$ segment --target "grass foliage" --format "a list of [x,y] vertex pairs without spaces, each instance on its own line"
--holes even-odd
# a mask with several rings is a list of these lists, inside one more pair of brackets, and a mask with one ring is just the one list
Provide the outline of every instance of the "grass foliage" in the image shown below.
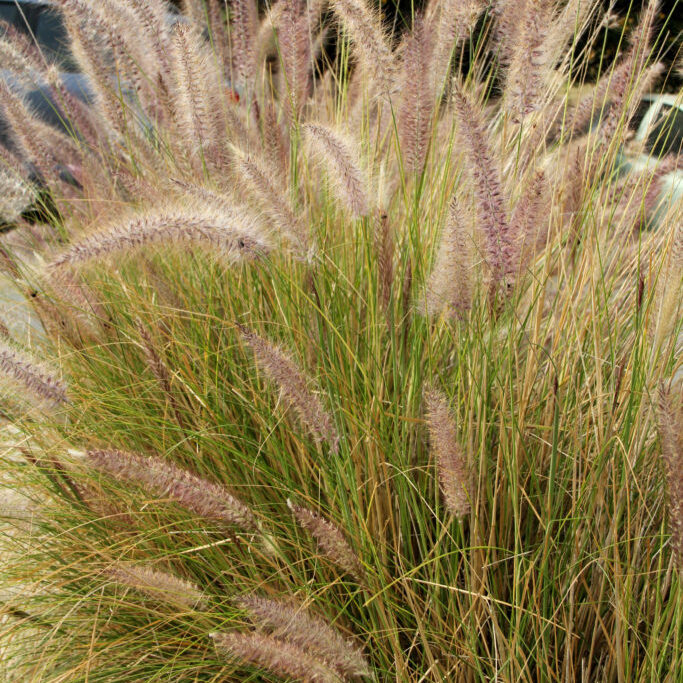
[[51,193],[51,220],[17,227],[33,254],[3,246],[2,262],[47,331],[25,343],[8,328],[0,357],[8,447],[2,462],[3,484],[15,490],[2,525],[3,676],[15,681],[344,681],[679,681],[683,679],[683,479],[680,364],[681,204],[659,194],[671,158],[639,175],[618,175],[616,166],[641,95],[661,82],[662,21],[655,0],[644,3],[637,28],[597,83],[574,96],[603,21],[597,2],[432,0],[405,35],[389,35],[366,0],[280,0],[261,15],[250,1],[184,1],[182,21],[168,22],[163,0],[61,0],[75,56],[93,88],[94,104],[87,108],[71,97],[29,41],[8,33],[2,46],[15,52],[25,78],[48,83],[73,134],[47,130],[19,96],[6,93],[1,103],[17,149],[2,153],[24,176],[11,175],[13,198],[37,191],[28,162]]

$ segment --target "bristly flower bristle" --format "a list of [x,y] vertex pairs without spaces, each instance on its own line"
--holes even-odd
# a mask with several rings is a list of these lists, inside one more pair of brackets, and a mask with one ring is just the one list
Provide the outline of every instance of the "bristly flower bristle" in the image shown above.
[[671,530],[673,552],[679,567],[683,570],[683,402],[680,395],[674,396],[671,389],[662,386],[659,391],[658,421],[662,455],[665,468],[669,502],[669,522]]
[[355,157],[349,144],[337,133],[326,126],[314,124],[307,124],[304,129],[308,140],[329,170],[329,174],[332,184],[341,202],[355,218],[365,216],[370,212],[370,200],[368,194],[369,181],[365,177],[359,163]]
[[434,87],[429,75],[434,47],[434,38],[423,17],[419,16],[415,18],[413,30],[407,40],[404,50],[401,80],[401,100],[398,111],[398,136],[400,148],[406,170],[420,173],[426,157],[436,98]]
[[302,422],[310,431],[317,442],[325,441],[329,444],[331,452],[336,454],[338,450],[339,436],[331,416],[326,410],[318,396],[310,391],[307,379],[286,352],[243,326],[238,327],[244,340],[253,350],[257,363],[278,387],[284,397],[297,414]]
[[264,164],[260,162],[257,158],[239,155],[234,160],[236,175],[240,183],[254,196],[260,207],[269,218],[277,230],[285,237],[304,250],[308,243],[307,227],[302,218],[296,214],[291,202],[282,189],[281,183],[277,182],[272,171]]
[[461,89],[455,89],[454,102],[458,115],[458,123],[466,149],[465,162],[473,179],[475,196],[477,200],[477,222],[480,226],[486,245],[486,255],[491,277],[491,288],[494,292],[505,282],[509,285],[509,278],[514,277],[517,247],[507,220],[507,207],[500,175],[500,165],[491,148],[479,108]]
[[245,663],[261,668],[283,679],[292,679],[306,683],[342,683],[343,679],[323,662],[306,653],[303,649],[270,636],[255,632],[253,633],[210,633],[218,651],[241,660]]
[[126,222],[95,233],[72,245],[52,261],[51,267],[73,266],[122,253],[127,254],[148,246],[167,247],[186,245],[209,249],[232,262],[244,258],[253,258],[268,250],[267,244],[256,228],[236,212],[229,213],[204,209],[178,208],[135,217]]
[[470,479],[466,459],[458,440],[456,425],[448,405],[446,396],[439,390],[433,387],[428,387],[425,391],[425,399],[427,410],[427,418],[431,447],[435,456],[440,486],[447,509],[458,518],[462,518],[469,514],[471,507]]
[[361,652],[347,641],[341,634],[322,619],[308,613],[303,606],[290,600],[270,599],[253,595],[249,595],[238,599],[236,604],[248,611],[256,626],[277,638],[288,642],[302,649],[312,656],[325,662],[343,676],[353,677],[370,675],[369,667]]
[[334,524],[313,511],[295,504],[288,499],[287,503],[299,524],[311,534],[316,541],[322,553],[332,562],[345,572],[362,584],[364,580],[365,573],[357,556],[341,530]]
[[381,26],[381,20],[368,6],[364,0],[332,0],[331,7],[356,47],[365,73],[369,75],[370,81],[376,88],[379,95],[386,95],[392,90],[396,64]]
[[116,582],[134,589],[146,594],[152,598],[161,602],[166,602],[182,606],[186,608],[201,608],[203,601],[203,595],[201,590],[191,582],[180,579],[168,573],[147,567],[121,563],[117,563],[106,570],[106,574]]
[[461,317],[471,308],[473,283],[472,273],[474,264],[472,238],[467,228],[465,215],[459,205],[458,200],[455,196],[451,202],[446,223],[441,236],[435,264],[427,284],[426,308],[429,315],[436,316],[445,311],[449,316]]
[[139,485],[148,492],[161,498],[166,497],[199,516],[211,520],[233,524],[246,531],[255,531],[258,525],[252,511],[220,485],[197,476],[157,456],[145,456],[113,449],[91,450],[86,453],[86,461],[91,467],[109,474],[120,481]]
[[66,385],[60,380],[42,368],[34,361],[0,340],[0,373],[11,380],[17,382],[34,396],[54,404],[63,404],[68,402]]

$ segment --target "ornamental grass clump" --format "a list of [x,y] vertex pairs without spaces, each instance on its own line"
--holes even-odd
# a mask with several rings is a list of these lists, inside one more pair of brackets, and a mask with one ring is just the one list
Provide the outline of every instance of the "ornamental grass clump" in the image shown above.
[[[88,82],[89,103],[76,99],[31,39],[0,29],[0,51],[21,83],[40,84],[67,125],[55,131],[39,118],[18,87],[3,90],[0,105],[11,145],[0,151],[0,213],[13,229],[0,237],[0,270],[14,309],[0,311],[0,448],[0,482],[20,494],[32,524],[7,513],[0,521],[0,677],[9,681],[182,681],[676,681],[683,680],[680,480],[681,200],[665,190],[681,167],[679,150],[663,143],[645,170],[624,171],[636,128],[661,125],[643,118],[643,94],[672,84],[659,59],[670,49],[668,20],[658,2],[634,3],[622,26],[621,52],[612,59],[603,51],[606,17],[598,0],[430,0],[392,29],[368,0],[279,0],[264,8],[249,0],[182,0],[175,11],[165,0],[58,0],[73,60]],[[601,59],[594,83],[585,77],[596,54]]]

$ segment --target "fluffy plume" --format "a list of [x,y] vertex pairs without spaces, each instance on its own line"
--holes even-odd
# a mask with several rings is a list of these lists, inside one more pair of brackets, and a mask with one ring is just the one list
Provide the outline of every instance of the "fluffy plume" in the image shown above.
[[157,601],[167,602],[189,608],[201,607],[203,598],[201,590],[191,582],[180,579],[168,573],[147,567],[122,564],[116,564],[105,572],[111,579],[118,583],[132,588],[146,594]]
[[601,77],[588,94],[584,95],[567,113],[564,125],[560,119],[552,126],[548,136],[549,140],[556,140],[563,128],[574,134],[581,134],[587,132],[591,123],[601,110],[609,102],[612,82],[620,82],[624,79],[628,79],[629,64],[621,63]]
[[233,81],[237,86],[245,87],[251,83],[256,67],[254,46],[256,29],[258,22],[258,10],[254,0],[232,0],[231,5],[232,29],[230,33],[231,43]]
[[329,175],[338,198],[354,217],[367,216],[371,208],[367,190],[369,183],[365,177],[351,147],[343,138],[326,126],[309,124],[305,126],[306,136],[309,143],[318,154],[328,169]]
[[491,272],[492,289],[497,289],[502,280],[513,275],[515,271],[516,255],[516,246],[506,216],[506,203],[504,199],[499,166],[490,147],[480,111],[461,90],[455,90],[454,101],[459,117],[458,124],[466,150],[465,160],[474,181],[474,190],[477,201],[477,220],[485,240],[488,264]]
[[277,183],[271,171],[255,157],[237,155],[234,162],[237,177],[254,197],[261,208],[280,232],[301,247],[305,248],[308,243],[307,227],[301,218],[297,216],[288,196],[284,192],[281,185]]
[[235,525],[246,531],[255,531],[257,527],[256,519],[250,509],[220,485],[201,478],[157,456],[147,457],[118,450],[91,450],[86,453],[86,462],[93,468],[107,473],[120,481],[136,484],[155,496],[172,500],[200,517]]
[[289,171],[289,146],[285,138],[282,128],[278,119],[277,109],[271,99],[267,99],[262,108],[262,125],[264,145],[264,151],[272,166],[277,169],[281,180],[280,185],[285,186]]
[[465,216],[460,207],[455,196],[450,205],[447,220],[441,236],[435,264],[427,285],[426,309],[429,315],[437,316],[445,310],[449,316],[460,316],[472,306],[472,272],[473,266],[472,237],[467,228]]
[[132,218],[126,222],[92,234],[74,244],[52,261],[52,268],[88,262],[97,258],[109,257],[119,253],[129,253],[145,247],[157,246],[162,247],[190,245],[207,249],[230,261],[257,256],[267,251],[267,246],[253,225],[237,212],[213,211],[209,208],[180,208],[159,212],[153,212]]
[[349,643],[342,635],[324,620],[308,613],[302,605],[289,601],[270,599],[251,595],[238,599],[237,604],[242,608],[248,611],[256,626],[276,637],[300,648],[313,657],[320,659],[344,677],[370,676],[370,671],[362,652]]
[[392,84],[395,68],[392,52],[386,40],[379,17],[370,9],[364,0],[332,0],[331,7],[353,44],[362,67],[373,79],[380,94],[385,95],[392,89]]
[[544,49],[544,44],[551,21],[552,7],[553,3],[549,0],[525,0],[521,15],[516,18],[515,38],[510,50],[510,58],[507,74],[506,91],[507,105],[516,121],[541,107],[549,56]]
[[452,54],[458,43],[471,31],[487,4],[486,0],[433,0],[429,5],[427,10],[428,30],[434,34],[432,56],[430,67],[431,82],[436,87],[436,94],[440,95],[449,74]]
[[[31,203],[35,193],[32,187],[15,171],[10,170],[2,165],[0,165],[0,220],[9,223],[16,221],[24,210],[26,210]],[[4,161],[0,158],[0,164]]]
[[641,15],[640,20],[630,39],[631,43],[629,49],[623,59],[623,68],[616,71],[611,82],[612,105],[601,126],[601,135],[603,140],[610,141],[617,131],[621,120],[625,130],[634,113],[643,93],[650,89],[663,71],[663,65],[658,63],[647,66],[650,55],[653,29],[659,5],[659,0],[650,0]]
[[208,20],[208,24],[210,32],[212,45],[224,67],[229,68],[228,59],[228,54],[229,38],[226,21],[227,17],[224,17],[222,7],[225,7],[225,0],[208,0],[207,6]]
[[341,530],[335,525],[309,509],[296,505],[288,499],[287,503],[298,523],[314,537],[320,550],[331,562],[362,584],[364,578],[364,571],[357,556],[349,544]]
[[673,231],[669,253],[664,272],[660,276],[657,286],[658,318],[655,334],[655,347],[659,346],[664,340],[669,338],[679,319],[682,303],[680,294],[683,283],[683,203],[679,202],[678,206],[672,207],[671,213]]
[[500,60],[504,65],[508,65],[512,60],[514,51],[517,44],[520,28],[520,18],[524,16],[528,2],[528,0],[494,0],[491,7],[491,13],[496,19],[495,29]]
[[35,362],[6,344],[4,341],[0,340],[0,373],[9,379],[20,384],[32,394],[51,403],[62,404],[68,402],[66,385]]
[[288,114],[290,121],[297,121],[302,107],[308,98],[310,85],[311,48],[307,13],[303,11],[303,4],[298,0],[281,0],[283,5],[278,24],[278,42],[280,59],[282,63],[285,80],[285,88],[288,105],[285,110]]
[[404,51],[402,75],[401,100],[398,112],[398,130],[399,144],[405,167],[412,172],[420,172],[426,156],[435,104],[435,94],[433,84],[429,76],[429,72],[434,44],[434,39],[429,27],[422,17],[416,17],[412,33],[408,36]]
[[106,21],[98,20],[91,7],[79,0],[60,0],[64,22],[71,40],[70,49],[81,70],[88,78],[89,88],[92,90],[97,112],[104,120],[103,130],[110,130],[119,134],[124,134],[125,109],[120,92],[115,89],[116,79],[112,79],[110,61],[106,56],[107,52],[114,54],[119,53],[112,41],[111,31]]
[[70,140],[61,133],[48,126],[34,116],[24,100],[12,91],[5,82],[0,82],[0,113],[10,126],[13,140],[18,148],[18,152],[25,160],[33,163],[44,179],[52,183],[59,184],[59,178],[56,168],[58,160],[62,162],[69,158],[73,158],[76,152]]
[[529,263],[546,242],[549,222],[550,197],[548,183],[544,173],[540,171],[534,175],[518,202],[515,208],[510,220],[514,233],[518,236],[519,244],[516,252],[519,258],[518,263],[512,266],[515,270]]
[[138,24],[142,29],[156,57],[155,63],[157,67],[157,73],[150,74],[152,81],[158,82],[162,87],[166,87],[171,77],[172,70],[171,66],[172,44],[168,29],[168,7],[165,0],[128,0],[128,4],[138,20]]
[[203,0],[181,0],[181,10],[184,16],[188,19],[190,23],[199,26],[203,26],[205,23],[206,8]]
[[36,47],[28,41],[26,37],[5,21],[0,20],[0,64],[27,85],[33,85],[45,69],[45,63]]
[[435,455],[441,491],[447,508],[452,514],[460,519],[470,513],[470,503],[469,492],[470,484],[466,459],[458,442],[457,429],[445,395],[435,387],[428,387],[425,391],[425,399],[427,411],[427,421],[432,451]]
[[204,46],[203,39],[192,27],[178,24],[174,29],[173,38],[175,49],[175,67],[173,71],[176,82],[173,91],[175,115],[180,133],[185,137],[191,148],[202,150],[206,153],[212,152],[220,157],[225,154],[222,145],[226,136],[226,124],[222,115],[223,110],[220,99],[221,85],[214,68],[213,59]]
[[333,670],[298,647],[273,637],[257,633],[212,633],[211,635],[218,651],[241,660],[245,663],[261,668],[283,679],[291,679],[308,683],[341,683],[343,679]]
[[385,309],[389,306],[394,278],[394,250],[395,248],[393,228],[386,213],[381,213],[377,218],[375,222],[374,240],[377,259],[378,273],[378,285],[380,300]]
[[678,399],[672,396],[671,389],[661,387],[659,393],[658,422],[663,461],[665,468],[669,499],[670,521],[673,551],[680,568],[683,569],[683,403],[679,394]]
[[297,414],[302,422],[310,431],[317,442],[325,441],[329,444],[332,453],[337,453],[339,437],[331,416],[325,409],[318,396],[310,391],[307,379],[291,358],[285,351],[242,326],[237,326],[243,339],[251,348],[258,364],[280,390],[282,395]]

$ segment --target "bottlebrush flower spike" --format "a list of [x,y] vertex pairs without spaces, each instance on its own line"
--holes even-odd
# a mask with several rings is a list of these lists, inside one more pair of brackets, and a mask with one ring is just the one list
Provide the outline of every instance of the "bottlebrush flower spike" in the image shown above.
[[514,226],[514,232],[518,237],[519,243],[516,252],[518,260],[509,264],[511,271],[508,275],[512,278],[516,277],[519,269],[527,265],[544,245],[547,239],[549,219],[548,217],[550,202],[548,182],[544,172],[540,171],[534,175],[517,203],[510,219],[510,223]]
[[422,170],[427,152],[436,97],[434,85],[429,77],[429,73],[434,45],[434,38],[423,17],[419,16],[415,18],[413,30],[406,42],[403,58],[401,97],[398,113],[398,136],[401,153],[405,167],[411,172],[418,173]]
[[381,96],[389,93],[393,85],[395,66],[394,57],[384,35],[380,18],[368,6],[364,0],[333,0],[330,7],[341,23],[352,42],[363,68],[377,87],[377,91]]
[[307,228],[302,219],[296,213],[289,199],[283,190],[281,184],[278,184],[272,172],[255,158],[242,155],[237,155],[234,162],[235,166],[236,177],[254,197],[274,225],[280,232],[298,245],[305,249],[308,242]]
[[256,626],[266,631],[275,637],[301,648],[311,655],[325,662],[343,676],[353,677],[370,675],[369,667],[361,652],[353,646],[337,631],[324,620],[308,613],[303,606],[292,601],[278,600],[251,595],[237,599],[237,604],[249,612]]
[[148,212],[90,235],[71,246],[51,262],[51,267],[73,266],[99,258],[109,257],[116,254],[133,252],[144,247],[157,246],[163,247],[187,245],[208,249],[232,262],[247,257],[254,257],[268,251],[268,246],[255,226],[237,211],[229,212],[224,209],[214,211],[209,208],[178,207],[163,211]]
[[548,0],[527,0],[521,8],[521,15],[514,18],[516,24],[515,37],[511,46],[507,75],[506,92],[507,105],[513,116],[513,120],[518,121],[532,112],[541,108],[543,94],[546,89],[545,84],[549,63],[549,58],[544,45],[551,22],[553,3]]
[[662,456],[665,468],[669,500],[670,518],[673,551],[679,566],[683,571],[683,403],[680,399],[680,393],[677,402],[671,394],[671,390],[661,387],[659,391],[658,422],[661,445]]
[[468,469],[464,454],[458,442],[456,426],[449,408],[446,396],[439,390],[433,387],[428,387],[425,391],[425,399],[427,410],[427,420],[432,451],[435,455],[439,478],[440,486],[446,506],[450,512],[460,519],[470,513],[469,480]]
[[311,50],[311,43],[307,13],[303,11],[306,6],[298,0],[282,0],[282,10],[279,16],[277,36],[278,36],[279,56],[282,64],[285,80],[285,96],[287,100],[285,111],[291,123],[298,121],[301,110],[308,98],[310,88]]
[[458,200],[454,197],[451,203],[446,223],[441,236],[435,264],[427,284],[426,308],[429,315],[437,316],[445,310],[449,316],[461,316],[472,307],[472,273],[474,261],[472,255],[472,237],[466,228],[466,217],[459,207]]
[[174,575],[147,567],[118,563],[104,572],[112,579],[119,584],[128,586],[145,594],[161,602],[175,603],[187,608],[202,608],[203,598],[202,591],[193,583],[178,578]]
[[174,55],[175,60],[173,71],[175,82],[172,92],[176,120],[178,124],[178,131],[192,150],[204,150],[208,157],[210,151],[220,157],[225,155],[224,145],[227,125],[222,113],[221,99],[218,95],[221,85],[214,68],[214,56],[209,53],[204,44],[204,40],[200,33],[189,26],[180,24],[174,27],[173,35]]
[[327,168],[332,185],[339,199],[355,218],[368,215],[370,211],[370,202],[367,191],[369,184],[349,144],[337,133],[325,126],[314,124],[307,124],[304,129],[308,141],[312,148],[320,157]]
[[429,74],[436,89],[436,94],[441,95],[448,76],[453,52],[459,42],[467,36],[486,7],[486,0],[451,0],[439,2],[430,2],[426,11],[426,17],[428,24],[427,30],[435,35]]
[[208,519],[236,525],[245,531],[255,531],[258,525],[252,511],[243,503],[232,495],[222,486],[195,475],[157,456],[147,457],[119,450],[88,450],[85,457],[87,465],[104,472],[123,482],[137,484],[150,493],[161,498],[166,497],[199,516]]
[[343,679],[323,662],[313,657],[298,647],[268,635],[255,632],[253,633],[214,633],[210,634],[218,651],[241,660],[246,663],[263,669],[281,678],[309,683],[342,683]]
[[66,386],[63,382],[38,365],[35,361],[20,353],[0,339],[0,374],[18,383],[34,395],[51,403],[62,404],[68,402]]
[[251,83],[256,69],[256,55],[254,50],[256,29],[258,22],[258,9],[255,0],[235,0],[231,4],[231,10],[230,15],[232,19],[230,36],[231,40],[231,47],[233,80],[237,86],[244,88]]
[[339,436],[331,416],[325,409],[318,396],[311,392],[306,378],[286,352],[243,326],[237,325],[244,341],[252,348],[258,364],[268,376],[279,388],[283,396],[298,415],[301,421],[310,431],[317,442],[326,441],[330,446],[331,452],[336,454],[338,450]]
[[485,240],[488,266],[491,272],[491,288],[496,291],[507,273],[513,272],[517,257],[517,246],[506,217],[507,207],[503,192],[499,165],[489,144],[481,113],[460,88],[456,87],[454,94],[454,102],[458,115],[458,124],[467,152],[465,160],[474,182],[474,191],[477,202],[477,220]]
[[364,571],[358,558],[340,529],[335,525],[309,509],[296,505],[289,499],[287,504],[299,524],[310,533],[316,541],[322,553],[332,562],[360,583],[364,581]]

